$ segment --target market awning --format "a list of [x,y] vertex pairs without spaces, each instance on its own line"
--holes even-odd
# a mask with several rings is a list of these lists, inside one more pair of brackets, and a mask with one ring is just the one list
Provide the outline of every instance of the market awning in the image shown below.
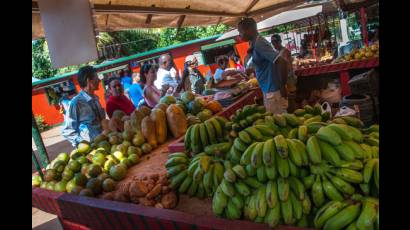
[[[129,29],[142,28],[180,27],[191,26],[202,26],[223,23],[229,25],[235,26],[241,17],[253,17],[256,21],[260,21],[271,16],[290,9],[306,1],[304,0],[243,0],[239,1],[227,0],[166,0],[141,0],[137,1],[123,0],[118,0],[114,1],[108,0],[90,0],[98,31],[113,31]],[[44,30],[41,22],[40,11],[38,5],[38,0],[32,0],[32,40],[44,36]]]
[[[316,15],[321,12],[323,8],[321,4],[317,6],[311,7],[294,10],[292,10],[280,13],[260,22],[257,25],[258,30],[261,30],[269,28],[294,21],[297,21],[301,19],[311,17]],[[232,37],[238,36],[239,34],[238,30],[236,29],[235,29],[224,34],[216,40],[223,40]]]
[[202,46],[201,49],[202,51],[211,49],[224,46],[234,44],[237,42],[233,39],[229,39],[224,41],[223,41],[210,44]]

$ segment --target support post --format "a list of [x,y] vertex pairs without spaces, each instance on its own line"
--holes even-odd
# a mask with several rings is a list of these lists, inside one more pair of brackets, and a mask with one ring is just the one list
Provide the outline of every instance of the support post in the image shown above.
[[34,164],[34,165],[42,180],[43,182],[44,180],[44,176],[40,165],[36,157],[33,148],[32,151],[32,161]]
[[341,71],[339,76],[340,78],[340,82],[342,90],[342,96],[350,95],[351,93],[350,86],[349,88],[348,82],[350,79],[349,74],[347,70],[343,70],[345,71]]
[[367,48],[368,44],[368,38],[367,23],[366,12],[364,7],[363,7],[361,8],[360,9],[361,22],[362,28],[362,35],[363,41]]
[[37,149],[41,164],[42,164],[43,168],[47,168],[46,167],[49,163],[49,158],[45,147],[40,133],[37,126],[34,115],[32,112],[32,136],[36,145]]

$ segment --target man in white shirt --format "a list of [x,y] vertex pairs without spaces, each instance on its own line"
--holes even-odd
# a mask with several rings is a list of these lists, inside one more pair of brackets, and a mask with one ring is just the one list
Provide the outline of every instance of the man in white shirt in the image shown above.
[[169,54],[165,54],[160,56],[159,61],[159,67],[160,67],[157,72],[157,78],[154,84],[157,88],[163,91],[168,91],[173,92],[176,88],[178,85],[178,74],[176,70],[173,66],[173,62],[171,57]]

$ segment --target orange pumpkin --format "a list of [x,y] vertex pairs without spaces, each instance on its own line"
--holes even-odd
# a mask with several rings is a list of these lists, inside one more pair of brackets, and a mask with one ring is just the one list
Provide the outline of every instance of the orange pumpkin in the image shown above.
[[214,100],[213,101],[209,101],[205,106],[205,108],[210,110],[214,113],[213,114],[219,113],[218,112],[222,111],[223,107],[222,106],[218,101]]

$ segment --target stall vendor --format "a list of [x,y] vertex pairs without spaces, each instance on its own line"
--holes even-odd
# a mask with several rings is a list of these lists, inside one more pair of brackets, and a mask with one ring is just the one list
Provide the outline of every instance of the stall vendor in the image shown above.
[[217,57],[216,61],[219,66],[216,70],[214,76],[214,83],[216,84],[224,80],[229,76],[232,76],[237,74],[241,72],[240,71],[235,69],[228,68],[229,60],[228,56],[224,55],[222,55]]
[[238,28],[241,39],[250,43],[251,55],[252,62],[255,68],[256,77],[263,93],[266,110],[276,114],[286,112],[287,106],[287,94],[286,90],[287,72],[287,68],[280,68],[282,65],[286,66],[286,61],[274,51],[272,46],[266,39],[259,35],[255,20],[251,18],[244,18],[238,23]]
[[124,112],[125,114],[130,115],[135,110],[135,106],[133,104],[124,94],[124,89],[120,81],[120,79],[116,78],[111,78],[109,82],[109,87],[110,95],[107,101],[106,106],[106,110],[109,117],[110,118],[111,118],[114,111],[116,110],[120,110]]

